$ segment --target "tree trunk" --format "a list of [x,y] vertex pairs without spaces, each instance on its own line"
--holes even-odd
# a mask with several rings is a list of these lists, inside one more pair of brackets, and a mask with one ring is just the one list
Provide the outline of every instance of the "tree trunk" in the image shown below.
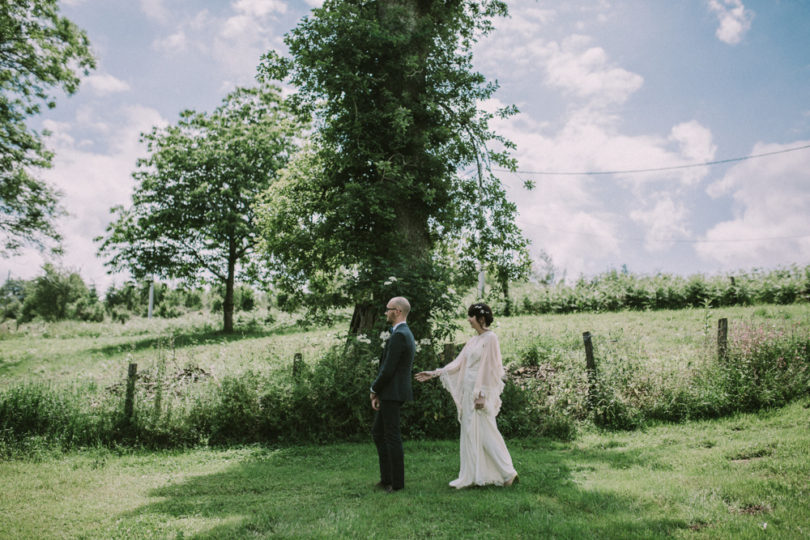
[[350,325],[349,331],[350,335],[369,334],[373,329],[375,323],[379,315],[379,308],[373,303],[360,303],[355,305]]
[[236,247],[235,242],[231,240],[229,248],[228,271],[225,286],[225,296],[223,305],[224,317],[223,333],[233,333],[234,290],[235,273],[236,257]]
[[512,303],[509,294],[509,280],[504,278],[501,282],[501,286],[505,303],[504,307],[503,316],[512,316]]

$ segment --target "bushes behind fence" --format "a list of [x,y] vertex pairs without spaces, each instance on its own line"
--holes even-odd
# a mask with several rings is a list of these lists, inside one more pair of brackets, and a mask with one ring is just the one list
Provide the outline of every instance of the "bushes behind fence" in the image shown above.
[[[763,304],[788,304],[810,301],[810,266],[803,267],[795,266],[769,271],[756,270],[720,276],[708,277],[700,274],[687,277],[665,274],[646,276],[612,270],[589,279],[581,278],[572,284],[558,283],[554,285],[526,284],[513,287],[514,301],[511,308],[512,314],[533,314],[618,311],[626,309],[639,310],[676,309]],[[492,305],[502,311],[504,306]],[[493,299],[492,304],[499,304],[499,300]]]
[[[0,457],[31,454],[36,445],[68,449],[86,446],[167,448],[248,443],[313,443],[368,439],[373,413],[369,405],[368,384],[377,372],[379,344],[352,343],[331,349],[314,366],[305,366],[296,376],[289,370],[267,374],[252,372],[180,387],[161,379],[148,386],[139,383],[132,418],[125,418],[122,393],[79,387],[67,390],[44,384],[24,384],[0,392]],[[504,391],[499,425],[506,438],[543,435],[564,439],[572,438],[579,422],[590,420],[607,429],[631,429],[655,421],[674,421],[716,417],[781,405],[799,397],[810,395],[810,338],[789,333],[747,327],[732,337],[726,359],[711,361],[691,373],[651,381],[639,360],[604,353],[596,335],[597,379],[589,408],[587,396],[589,384],[583,365],[572,366],[545,341],[528,349],[511,363],[511,374]],[[403,407],[403,428],[406,439],[455,438],[458,432],[455,407],[445,390],[435,381],[414,386],[415,401]],[[433,369],[443,362],[428,346],[417,355],[415,370]]]

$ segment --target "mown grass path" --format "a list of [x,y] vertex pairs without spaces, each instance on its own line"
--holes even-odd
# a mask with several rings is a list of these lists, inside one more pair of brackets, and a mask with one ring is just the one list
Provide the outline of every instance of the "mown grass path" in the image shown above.
[[390,496],[373,490],[376,456],[371,442],[284,448],[197,449],[179,452],[137,452],[120,455],[103,448],[0,463],[0,538],[267,538],[271,537],[346,538],[807,538],[810,534],[810,404],[805,400],[780,410],[719,420],[660,426],[637,432],[607,433],[587,432],[571,443],[542,440],[508,440],[521,483],[507,489],[491,487],[457,491],[446,486],[457,471],[457,441],[406,442],[407,488]]

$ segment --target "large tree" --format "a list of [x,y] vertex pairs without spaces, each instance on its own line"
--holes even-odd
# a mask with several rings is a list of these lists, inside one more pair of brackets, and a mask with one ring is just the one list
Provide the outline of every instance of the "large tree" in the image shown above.
[[138,161],[134,177],[136,181],[132,207],[112,209],[118,216],[108,227],[106,236],[101,238],[100,254],[109,257],[108,265],[114,270],[128,269],[136,279],[153,276],[191,281],[217,281],[225,287],[225,297],[223,306],[224,332],[233,331],[234,285],[237,275],[244,281],[260,280],[263,273],[254,256],[256,237],[253,205],[257,196],[274,183],[278,170],[285,166],[295,150],[301,127],[296,115],[291,114],[277,87],[266,85],[260,88],[238,89],[225,98],[222,105],[210,114],[188,110],[181,113],[178,124],[156,129],[142,136],[150,156]]
[[[473,70],[471,48],[479,36],[492,30],[491,17],[507,14],[506,4],[499,0],[326,0],[285,37],[291,55],[287,59],[269,52],[262,66],[267,77],[285,77],[298,88],[294,100],[301,108],[315,113],[317,132],[310,147],[285,171],[284,180],[267,194],[261,214],[266,251],[273,257],[276,281],[313,312],[354,305],[350,332],[366,332],[374,326],[388,297],[402,293],[413,301],[412,322],[416,333],[426,336],[434,329],[438,311],[457,309],[446,289],[453,279],[452,248],[466,234],[465,245],[475,260],[487,259],[488,240],[508,238],[515,247],[521,244],[521,231],[501,226],[513,222],[514,210],[489,166],[515,167],[508,154],[511,144],[491,131],[488,124],[493,116],[478,108],[498,87]],[[458,172],[473,165],[480,172],[468,177]],[[514,107],[497,112],[512,115]]]
[[0,4],[0,236],[0,254],[15,253],[24,245],[33,245],[43,249],[47,243],[59,243],[60,237],[52,221],[63,212],[58,204],[58,193],[35,175],[35,170],[51,167],[52,155],[42,140],[44,134],[31,129],[26,123],[29,118],[41,112],[42,104],[51,109],[55,105],[51,91],[58,88],[70,95],[78,89],[81,74],[96,66],[86,34],[70,21],[60,15],[57,0],[4,0]]

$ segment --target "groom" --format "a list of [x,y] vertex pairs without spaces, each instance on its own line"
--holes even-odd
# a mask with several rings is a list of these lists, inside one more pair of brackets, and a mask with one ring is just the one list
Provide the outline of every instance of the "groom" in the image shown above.
[[413,400],[411,380],[415,349],[414,337],[407,325],[406,319],[411,308],[408,300],[403,297],[395,297],[388,302],[386,308],[386,319],[393,327],[382,356],[379,373],[372,385],[370,395],[372,408],[376,411],[372,430],[373,438],[378,451],[380,470],[380,481],[377,486],[390,493],[404,488],[404,455],[400,430],[400,408],[403,402]]

